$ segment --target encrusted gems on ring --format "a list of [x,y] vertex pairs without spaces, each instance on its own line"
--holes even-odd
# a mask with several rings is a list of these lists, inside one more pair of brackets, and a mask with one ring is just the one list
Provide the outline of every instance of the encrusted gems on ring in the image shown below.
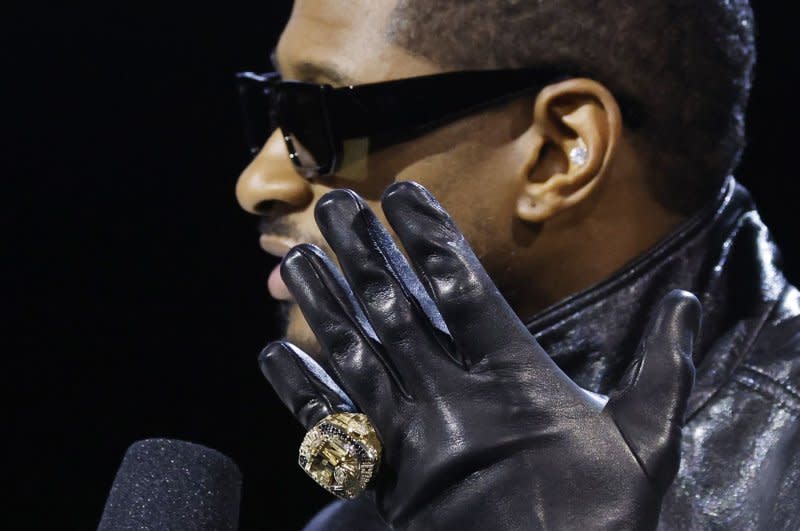
[[307,433],[300,447],[298,462],[300,466],[312,479],[337,497],[348,499],[353,498],[364,492],[377,470],[381,455],[381,446],[376,433],[366,415],[351,413],[337,413],[324,418]]

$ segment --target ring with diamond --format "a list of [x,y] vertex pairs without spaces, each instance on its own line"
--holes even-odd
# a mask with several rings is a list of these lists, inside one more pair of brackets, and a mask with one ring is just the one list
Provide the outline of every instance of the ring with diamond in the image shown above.
[[337,413],[325,417],[307,432],[300,446],[298,464],[317,483],[331,493],[340,498],[351,499],[364,492],[376,473],[380,462],[382,448],[376,432],[368,418],[362,413]]

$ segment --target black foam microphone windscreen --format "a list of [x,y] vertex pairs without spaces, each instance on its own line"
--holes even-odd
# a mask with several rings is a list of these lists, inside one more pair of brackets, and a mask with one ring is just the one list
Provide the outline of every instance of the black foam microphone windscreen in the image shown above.
[[240,471],[234,462],[219,452],[193,443],[164,439],[150,439],[135,443],[128,449],[116,476],[99,525],[98,531],[160,530],[213,531],[237,530],[238,526],[241,480]]

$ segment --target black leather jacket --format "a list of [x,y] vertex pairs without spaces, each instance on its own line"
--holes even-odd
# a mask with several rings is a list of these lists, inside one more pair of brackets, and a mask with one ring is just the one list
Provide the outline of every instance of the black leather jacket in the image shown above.
[[[610,278],[543,311],[529,322],[527,326],[559,366],[584,388],[606,394],[620,378],[636,348],[651,309],[667,292],[678,287],[695,293],[703,304],[704,318],[694,357],[697,373],[683,436],[681,468],[663,504],[659,529],[800,530],[800,293],[784,279],[779,263],[779,253],[746,190],[729,177],[715,201],[681,226],[675,233]],[[367,499],[334,503],[317,515],[306,530],[387,530]]]

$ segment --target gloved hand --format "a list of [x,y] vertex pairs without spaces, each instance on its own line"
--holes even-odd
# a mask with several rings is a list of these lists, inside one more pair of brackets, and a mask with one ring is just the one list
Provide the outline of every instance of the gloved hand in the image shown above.
[[351,402],[373,422],[385,449],[374,487],[374,499],[381,516],[396,529],[521,530],[655,529],[662,499],[678,469],[681,430],[694,372],[690,354],[701,316],[695,296],[679,290],[668,295],[654,313],[638,352],[618,389],[607,398],[581,389],[555,365],[503,298],[448,215],[423,187],[406,181],[391,186],[381,199],[384,212],[406,251],[416,276],[380,222],[355,193],[340,189],[323,196],[316,209],[317,223],[338,259],[345,278],[318,248],[306,244],[295,247],[285,256],[280,272],[329,358],[331,378],[309,357],[283,342],[271,343],[262,353],[260,366],[280,397],[308,429],[329,413],[354,410]]

